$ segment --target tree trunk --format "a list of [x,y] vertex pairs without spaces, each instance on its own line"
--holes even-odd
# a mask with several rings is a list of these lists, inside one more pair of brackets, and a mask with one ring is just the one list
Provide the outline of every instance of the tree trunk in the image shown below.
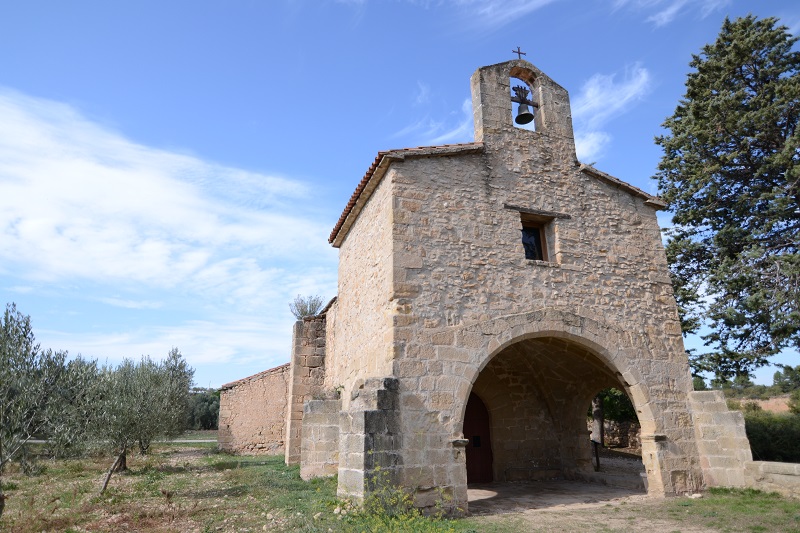
[[602,446],[604,445],[604,415],[602,398],[598,395],[592,401],[592,427],[591,440],[592,440],[598,443]]
[[121,472],[127,471],[127,450],[124,450],[120,455],[116,470],[114,471]]
[[148,452],[151,443],[149,440],[145,440],[139,439],[138,444],[141,456],[142,455],[146,455]]
[[100,491],[101,496],[103,494],[107,487],[113,472],[120,470],[119,466],[125,462],[125,450],[119,455],[117,456],[114,462],[108,472],[106,476]]
[[0,518],[2,517],[4,509],[6,496],[3,494],[2,489],[2,483],[0,480]]
[[604,422],[603,401],[601,396],[597,395],[592,401],[592,427],[591,440],[593,444],[593,449],[595,457],[595,471],[600,471],[600,465],[599,448],[604,445]]

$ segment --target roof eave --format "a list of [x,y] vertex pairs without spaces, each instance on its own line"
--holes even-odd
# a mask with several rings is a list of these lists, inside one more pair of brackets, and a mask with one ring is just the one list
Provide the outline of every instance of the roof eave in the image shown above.
[[380,152],[357,187],[330,236],[329,243],[334,247],[340,247],[358,216],[360,212],[382,180],[385,174],[393,162],[418,157],[436,157],[467,153],[475,153],[483,150],[484,145],[481,141],[472,143],[413,148]]
[[639,188],[632,185],[609,174],[598,170],[592,166],[581,163],[579,169],[580,171],[592,176],[625,191],[634,196],[644,199],[645,204],[657,210],[662,210],[667,208],[668,204],[658,197],[647,193]]

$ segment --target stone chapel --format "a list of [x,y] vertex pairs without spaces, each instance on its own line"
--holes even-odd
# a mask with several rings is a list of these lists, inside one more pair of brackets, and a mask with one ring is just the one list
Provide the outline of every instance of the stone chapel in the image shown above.
[[[694,392],[656,214],[665,205],[660,199],[577,160],[568,92],[529,62],[514,60],[477,69],[471,79],[475,142],[380,152],[357,186],[329,237],[330,244],[339,249],[338,294],[319,315],[296,322],[290,363],[224,386],[220,416],[220,447],[246,453],[285,453],[287,463],[300,463],[303,478],[338,474],[338,495],[358,500],[369,493],[376,469],[412,493],[417,505],[424,508],[443,502],[455,512],[468,511],[467,481],[505,481],[561,478],[591,480],[593,470],[586,411],[597,392],[611,386],[625,391],[633,402],[641,425],[642,455],[650,494],[677,495],[715,485],[744,486],[745,464],[752,460],[741,413],[729,411],[720,392]],[[534,131],[514,126],[513,101],[529,106]]]

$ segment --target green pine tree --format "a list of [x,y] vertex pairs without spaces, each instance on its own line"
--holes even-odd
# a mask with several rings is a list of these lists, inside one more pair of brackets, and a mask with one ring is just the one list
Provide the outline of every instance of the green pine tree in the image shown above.
[[791,49],[797,40],[775,19],[749,16],[732,21],[726,18],[716,42],[705,46],[691,61],[685,96],[663,126],[670,132],[655,140],[665,150],[656,176],[660,193],[674,214],[674,226],[668,233],[667,253],[685,334],[697,331],[704,322],[712,332],[703,337],[710,350],[692,357],[695,371],[713,371],[720,381],[742,376],[767,363],[770,356],[787,347],[800,347],[800,165],[800,138],[797,128],[800,111],[800,53]]

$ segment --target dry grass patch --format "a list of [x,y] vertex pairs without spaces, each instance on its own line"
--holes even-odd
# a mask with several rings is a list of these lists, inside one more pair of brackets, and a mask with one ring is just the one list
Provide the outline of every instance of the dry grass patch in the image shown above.
[[390,513],[360,511],[336,499],[336,478],[301,481],[298,467],[286,467],[281,456],[244,457],[218,453],[213,445],[159,443],[148,456],[130,455],[128,473],[114,475],[104,496],[98,494],[104,473],[113,460],[109,457],[93,457],[81,460],[39,461],[40,474],[30,477],[13,466],[2,478],[8,498],[5,514],[0,519],[0,530],[23,533],[46,531],[75,532],[85,531],[224,532],[285,531],[297,532],[362,531],[431,532],[579,531],[800,531],[800,503],[753,491],[716,491],[697,501],[685,498],[639,501],[617,501],[612,504],[598,504],[592,508],[554,508],[456,520],[431,520],[406,511]]

